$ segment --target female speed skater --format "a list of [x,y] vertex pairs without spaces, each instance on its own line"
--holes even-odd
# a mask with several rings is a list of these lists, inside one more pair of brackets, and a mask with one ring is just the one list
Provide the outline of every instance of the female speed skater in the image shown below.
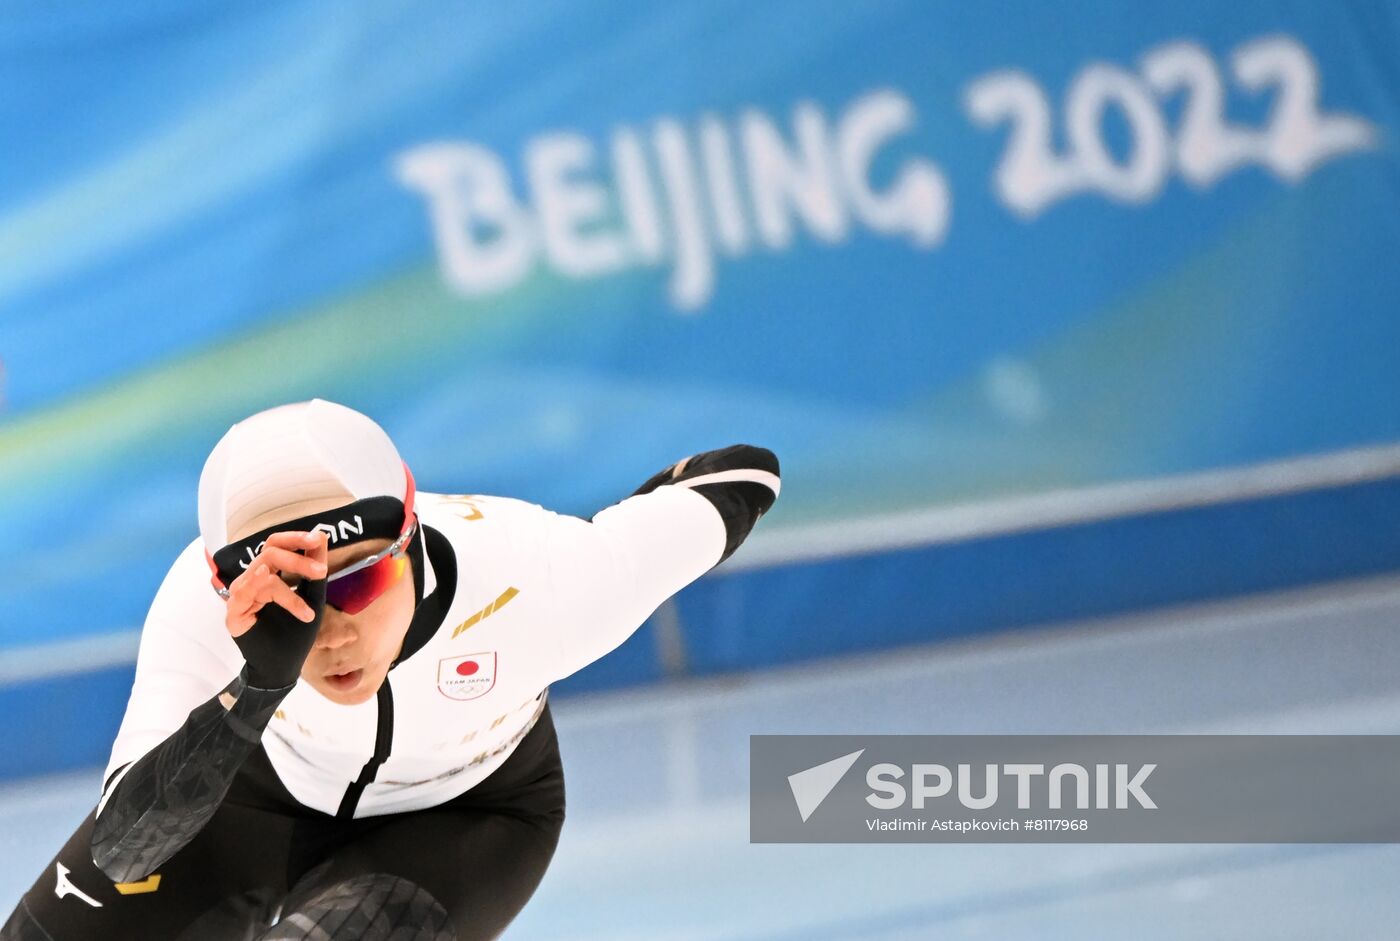
[[498,937],[536,890],[554,853],[566,811],[562,766],[548,701],[548,686],[617,648],[666,599],[734,552],[779,495],[779,464],[771,451],[743,444],[697,454],[656,473],[631,495],[585,521],[512,498],[420,492],[387,434],[367,416],[319,398],[262,411],[229,428],[204,465],[198,492],[199,536],[177,558],[158,589],[143,628],[133,689],[105,772],[101,799],[0,928],[0,941],[182,940],[471,941]]

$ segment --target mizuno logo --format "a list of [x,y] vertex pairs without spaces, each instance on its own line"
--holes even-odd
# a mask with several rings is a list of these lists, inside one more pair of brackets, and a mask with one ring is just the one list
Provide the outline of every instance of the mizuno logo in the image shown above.
[[[364,524],[361,516],[357,514],[350,520],[340,520],[333,523],[317,523],[311,530],[325,532],[331,545],[335,545],[340,542],[347,541],[354,536],[364,536]],[[247,569],[261,551],[266,541],[258,543],[256,546],[244,548],[247,558],[238,560],[241,568]]]
[[68,877],[71,871],[61,863],[56,863],[56,879],[55,894],[60,900],[71,895],[81,900],[93,908],[102,908],[102,904],[85,893],[72,884]]

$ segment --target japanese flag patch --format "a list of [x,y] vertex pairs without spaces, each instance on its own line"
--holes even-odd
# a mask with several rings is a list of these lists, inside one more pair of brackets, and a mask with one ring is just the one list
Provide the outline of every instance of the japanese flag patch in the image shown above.
[[481,697],[493,688],[496,677],[497,653],[493,651],[440,659],[438,670],[438,688],[441,693],[451,699],[465,701]]

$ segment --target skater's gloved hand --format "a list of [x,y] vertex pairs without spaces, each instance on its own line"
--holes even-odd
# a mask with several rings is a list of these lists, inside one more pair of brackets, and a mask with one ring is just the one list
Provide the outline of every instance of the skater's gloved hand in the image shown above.
[[247,663],[247,685],[262,689],[280,689],[294,684],[316,638],[324,614],[328,565],[328,545],[325,533],[319,532],[282,532],[271,535],[244,572],[230,584],[225,624]]
[[666,485],[687,487],[707,498],[720,513],[726,528],[726,546],[720,561],[728,558],[746,538],[758,521],[774,505],[780,490],[780,467],[776,455],[768,449],[745,444],[737,444],[724,448],[695,454],[655,474],[634,492],[633,496],[648,494]]
[[[738,444],[717,450],[702,452],[686,458],[664,469],[651,477],[636,490],[633,495],[649,493],[662,485],[688,481],[707,475],[729,471],[754,470],[771,474],[776,478],[780,474],[777,456],[768,449],[745,444]],[[772,505],[773,500],[764,498],[764,512]]]

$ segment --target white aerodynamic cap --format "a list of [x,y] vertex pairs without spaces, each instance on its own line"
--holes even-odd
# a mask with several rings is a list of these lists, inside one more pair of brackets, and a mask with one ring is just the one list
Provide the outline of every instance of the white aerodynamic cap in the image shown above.
[[198,488],[198,514],[201,537],[209,553],[244,535],[305,514],[297,511],[278,518],[277,511],[321,501],[327,509],[369,497],[388,496],[402,500],[409,486],[408,472],[389,436],[372,419],[350,408],[319,398],[261,411],[233,425],[218,442],[204,465]]

